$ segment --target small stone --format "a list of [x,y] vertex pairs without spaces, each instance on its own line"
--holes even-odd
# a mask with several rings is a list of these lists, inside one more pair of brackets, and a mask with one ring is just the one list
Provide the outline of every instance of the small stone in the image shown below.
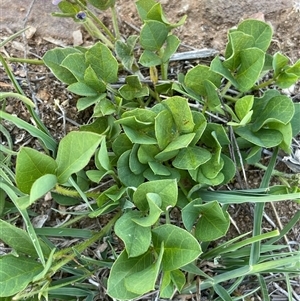
[[6,112],[10,114],[13,113],[14,109],[12,105],[7,105],[5,109]]

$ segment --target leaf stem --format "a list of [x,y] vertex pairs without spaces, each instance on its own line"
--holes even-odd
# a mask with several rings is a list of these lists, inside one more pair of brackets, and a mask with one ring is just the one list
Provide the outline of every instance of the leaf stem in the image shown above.
[[29,63],[27,64],[38,65],[44,65],[44,64],[43,60],[35,59],[22,58],[10,57],[5,58],[10,62]]
[[269,80],[258,85],[254,87],[253,86],[253,90],[258,90],[262,88],[264,88],[272,84],[276,81],[274,78],[273,78],[269,79]]

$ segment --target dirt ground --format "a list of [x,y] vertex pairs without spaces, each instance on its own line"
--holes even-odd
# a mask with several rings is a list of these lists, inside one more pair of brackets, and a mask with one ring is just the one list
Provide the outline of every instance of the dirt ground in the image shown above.
[[[182,41],[181,52],[193,49],[212,48],[223,53],[227,39],[227,31],[241,20],[251,17],[256,18],[270,22],[274,30],[274,37],[271,48],[273,52],[280,51],[289,56],[293,63],[300,58],[300,1],[284,0],[264,0],[258,1],[246,0],[242,1],[224,0],[161,0],[167,15],[171,21],[179,20],[183,15],[187,14],[187,21],[183,27],[176,29],[176,33]],[[87,45],[91,41],[85,32],[76,24],[72,20],[52,17],[49,13],[59,10],[48,0],[0,0],[0,41],[26,26],[32,26],[32,34],[28,36],[26,40],[20,38],[0,50],[4,56],[24,57],[24,52],[28,57],[41,58],[47,50],[57,46],[80,44],[81,36],[83,45]],[[11,67],[26,92],[38,105],[43,120],[57,140],[73,128],[89,119],[89,117],[76,112],[74,97],[43,66],[29,66],[26,70],[22,64],[12,63]],[[134,33],[138,29],[140,24],[133,0],[117,0],[122,34],[127,35]],[[276,211],[271,208],[266,208],[267,216],[264,226],[269,230],[275,227],[268,221],[268,217],[278,227],[278,219],[284,226],[299,208],[295,203],[288,202],[275,203]],[[232,237],[240,233],[248,232],[251,227],[252,208],[245,205],[238,208],[231,208],[231,213],[237,225],[230,230],[229,236]],[[258,187],[263,174],[261,171],[251,169],[248,173],[248,186],[253,187]],[[26,111],[17,102],[11,101],[5,111],[27,118]],[[16,146],[29,144],[27,134],[17,129],[11,129],[16,141]],[[1,66],[0,69],[0,90],[8,92],[12,88]],[[300,222],[290,235],[289,241],[300,242]],[[291,93],[291,97],[300,100],[299,83]],[[103,21],[109,24],[109,12],[99,14]],[[66,117],[66,125],[63,121],[62,114]]]

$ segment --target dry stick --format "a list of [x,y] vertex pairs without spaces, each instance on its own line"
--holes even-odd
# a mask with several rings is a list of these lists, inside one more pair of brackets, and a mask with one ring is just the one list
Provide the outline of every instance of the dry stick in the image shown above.
[[[281,222],[276,209],[274,204],[272,203],[274,202],[270,202],[271,204],[271,206],[275,215],[276,220],[278,224],[279,229],[282,231],[283,227],[282,223]],[[288,247],[290,252],[292,252],[292,249],[289,243],[289,241],[286,234],[285,236],[284,234],[284,239]]]

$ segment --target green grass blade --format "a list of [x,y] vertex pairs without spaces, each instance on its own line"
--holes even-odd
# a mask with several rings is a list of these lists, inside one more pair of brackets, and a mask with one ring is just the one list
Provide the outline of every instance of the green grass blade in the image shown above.
[[47,149],[50,150],[55,153],[57,148],[57,144],[55,140],[51,137],[39,129],[31,125],[19,118],[2,111],[0,111],[0,118],[2,118],[11,122],[17,126],[19,128],[24,129],[29,132],[32,136],[36,137],[41,140]]
[[275,230],[268,233],[264,233],[244,240],[231,245],[227,245],[227,243],[221,245],[204,254],[200,255],[202,259],[207,259],[214,258],[222,254],[231,252],[235,252],[239,249],[249,244],[254,244],[255,242],[263,240],[272,237],[280,235],[278,230]]
[[228,293],[221,285],[217,284],[213,286],[213,287],[215,291],[219,296],[222,300],[227,301],[233,301],[233,300]]
[[[8,66],[5,60],[1,54],[0,55],[0,61],[2,64],[4,68],[6,73],[10,79],[18,94],[25,96],[25,94],[19,84],[10,68]],[[41,120],[40,119],[37,114],[33,109],[32,107],[25,104],[25,105],[29,112],[32,117],[37,125],[38,128],[42,131],[49,136],[51,136],[48,130]]]
[[3,183],[1,183],[1,188],[5,191],[20,213],[23,219],[26,226],[27,231],[32,242],[40,259],[41,263],[45,266],[45,260],[43,252],[39,242],[39,240],[35,232],[28,215],[27,211],[22,209],[18,207],[19,200],[23,197],[18,197],[14,190],[10,188],[7,184]]
[[30,99],[25,96],[24,95],[12,92],[4,92],[0,93],[0,100],[2,100],[9,97],[16,98],[22,101],[22,102],[30,107],[34,108],[35,106],[35,105]]
[[285,235],[299,222],[300,218],[300,210],[298,210],[292,218],[284,227],[280,232],[280,235],[269,240],[264,244],[269,245],[273,244],[279,240]]
[[257,276],[260,286],[260,290],[262,294],[263,300],[266,301],[270,301],[269,295],[268,293],[268,289],[265,281],[262,275],[258,274]]
[[69,182],[75,189],[79,194],[83,200],[84,200],[88,207],[91,211],[94,211],[90,204],[86,195],[85,194],[80,188],[77,184],[73,179],[71,176],[69,179]]
[[24,32],[30,28],[28,27],[25,28],[12,35],[0,43],[0,48],[2,47],[11,41],[19,36]]
[[90,230],[71,228],[72,229],[64,228],[56,228],[44,227],[42,228],[35,228],[35,232],[39,235],[49,236],[58,237],[72,237],[88,239],[88,238],[92,237],[93,233],[94,232]]
[[[259,203],[255,204],[254,214],[253,229],[253,236],[256,236],[261,234],[263,216],[264,208],[265,203]],[[274,151],[267,169],[260,185],[260,188],[265,188],[269,187],[270,180],[272,175],[272,171],[273,171],[276,164],[278,151],[278,146]],[[256,241],[252,246],[249,261],[249,265],[253,265],[259,261],[260,254],[261,250],[261,241]]]

